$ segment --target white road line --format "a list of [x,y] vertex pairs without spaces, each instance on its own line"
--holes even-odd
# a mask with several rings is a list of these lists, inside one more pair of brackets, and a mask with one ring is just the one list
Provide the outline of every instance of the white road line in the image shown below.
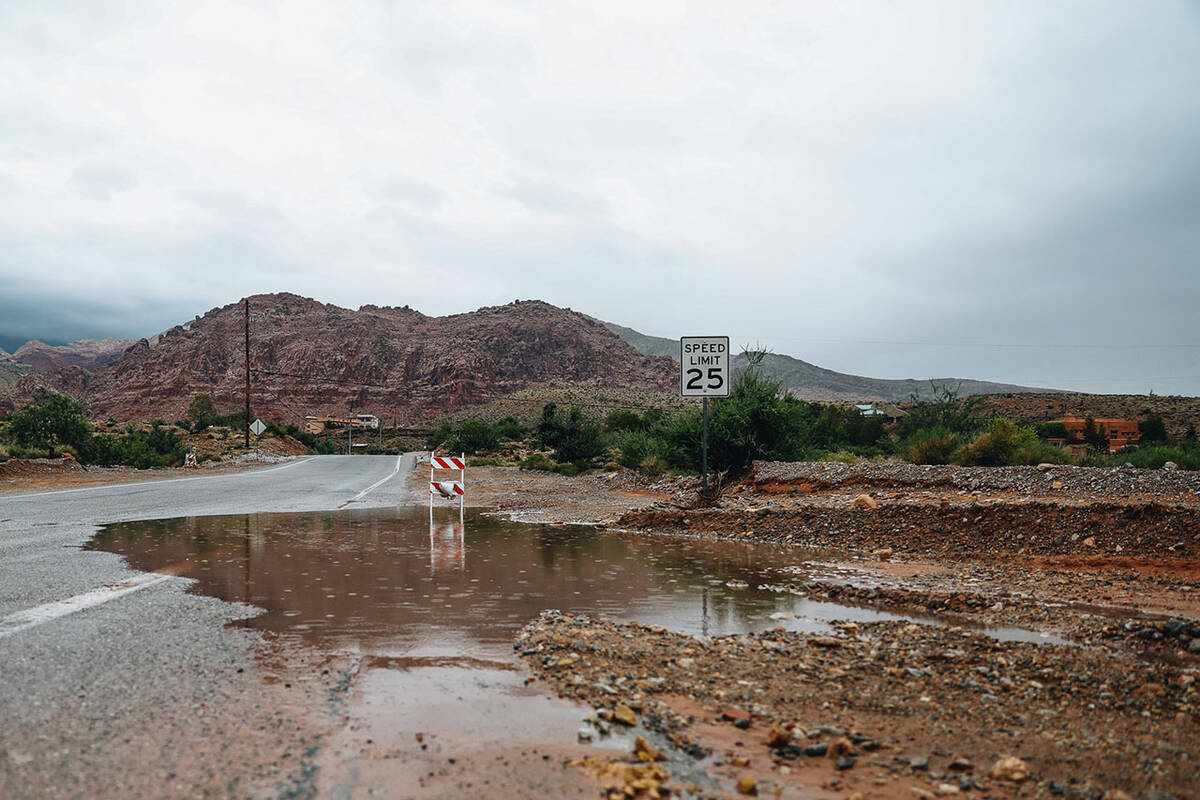
[[339,509],[360,500],[376,488],[396,475],[400,469],[404,453],[398,455],[396,463],[392,472],[372,485],[363,490],[350,500],[338,507]]
[[9,495],[0,494],[0,502],[11,500],[31,499],[51,495],[55,495],[112,489],[118,489],[201,480],[212,480],[235,477],[251,477],[279,471],[312,461],[315,457],[310,457],[302,460],[267,469],[219,475],[197,476],[164,479],[131,483],[116,483],[73,489],[57,490],[27,494]]
[[168,580],[173,576],[149,573],[141,575],[111,586],[107,586],[62,600],[14,613],[0,619],[0,639],[44,623],[99,605]]

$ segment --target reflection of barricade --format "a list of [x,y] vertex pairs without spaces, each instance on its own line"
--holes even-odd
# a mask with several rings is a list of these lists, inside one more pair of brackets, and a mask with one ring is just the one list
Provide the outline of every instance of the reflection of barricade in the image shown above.
[[461,520],[435,524],[431,518],[430,527],[430,564],[433,574],[454,569],[465,570],[465,526]]

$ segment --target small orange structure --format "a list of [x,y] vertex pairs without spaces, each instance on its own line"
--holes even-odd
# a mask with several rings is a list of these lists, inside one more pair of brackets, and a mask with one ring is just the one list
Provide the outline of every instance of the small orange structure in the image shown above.
[[[1097,431],[1107,439],[1109,444],[1109,452],[1117,452],[1128,446],[1136,444],[1141,440],[1137,422],[1118,418],[1094,418],[1093,422]],[[1055,438],[1046,439],[1048,443],[1066,447],[1078,445],[1085,443],[1084,433],[1087,419],[1069,417],[1050,421],[1062,424],[1067,430],[1067,439]]]

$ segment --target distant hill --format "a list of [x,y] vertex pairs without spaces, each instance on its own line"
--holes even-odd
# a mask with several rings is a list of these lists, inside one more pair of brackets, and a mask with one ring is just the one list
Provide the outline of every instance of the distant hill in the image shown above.
[[[933,386],[944,386],[957,390],[960,396],[1006,393],[1052,393],[1060,390],[1038,388],[958,378],[909,379],[897,380],[871,378],[846,374],[822,368],[790,356],[771,353],[764,358],[762,368],[764,372],[778,380],[797,397],[807,400],[832,402],[861,401],[906,402],[914,395],[927,398],[933,395]],[[645,335],[630,328],[598,320],[602,324],[640,352],[649,355],[671,357],[678,362],[679,340]],[[732,358],[735,373],[746,367],[745,359],[736,353]]]
[[[616,387],[666,390],[673,386],[675,370],[670,360],[641,354],[603,326],[578,313],[538,301],[525,301],[442,317],[429,317],[411,308],[365,306],[353,311],[289,293],[251,296],[252,409],[266,421],[300,422],[305,414],[343,414],[349,409],[417,422],[536,386]],[[208,393],[225,413],[240,409],[244,396],[243,307],[233,302],[150,339],[138,339],[111,362],[90,371],[74,365],[27,377],[0,394],[0,409],[13,407],[41,387],[61,388],[84,402],[92,419],[181,419],[195,393]]]
[[95,370],[119,359],[125,350],[138,340],[132,339],[106,338],[101,340],[85,339],[76,340],[63,345],[49,345],[35,339],[25,343],[12,355],[12,359],[33,368],[40,372],[48,372],[71,366],[75,366],[90,370]]

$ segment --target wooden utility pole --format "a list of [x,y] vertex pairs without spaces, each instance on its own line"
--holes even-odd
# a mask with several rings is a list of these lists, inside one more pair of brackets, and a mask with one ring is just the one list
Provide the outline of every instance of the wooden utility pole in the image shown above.
[[250,319],[248,296],[244,301],[245,337],[245,415],[244,424],[245,446],[248,450],[250,444],[250,333],[249,325]]

